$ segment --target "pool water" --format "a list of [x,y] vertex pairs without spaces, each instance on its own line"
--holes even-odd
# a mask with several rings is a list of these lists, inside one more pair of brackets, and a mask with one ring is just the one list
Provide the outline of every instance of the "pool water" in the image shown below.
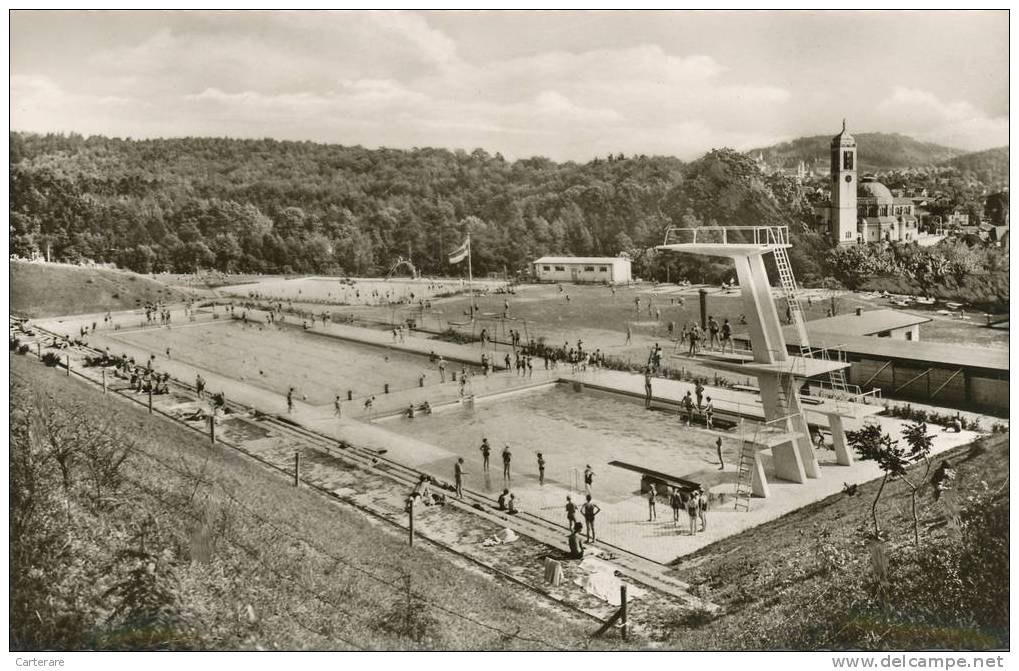
[[[576,477],[582,490],[584,465],[590,464],[595,472],[594,482],[600,499],[609,502],[632,496],[639,488],[639,474],[609,465],[610,461],[619,460],[681,477],[717,466],[715,440],[719,434],[685,426],[675,414],[646,410],[641,403],[604,393],[575,392],[571,385],[561,384],[530,391],[480,399],[472,407],[460,407],[410,419],[400,418],[385,422],[385,428],[449,450],[455,455],[426,469],[448,478],[456,456],[463,456],[471,474],[481,474],[480,443],[485,436],[492,446],[491,471],[496,487],[501,487],[502,448],[508,442],[512,453],[512,471],[514,479],[537,480],[536,452],[541,451],[546,459],[546,482],[571,487]],[[727,436],[725,450],[730,455],[734,452],[735,439]]]
[[[353,390],[355,398],[382,393],[387,382],[393,391],[418,387],[419,376],[425,373],[427,386],[438,383],[439,375],[436,367],[424,356],[387,348],[357,343],[291,328],[281,329],[226,320],[209,324],[118,333],[113,338],[148,350],[162,359],[168,346],[174,360],[186,362],[204,370],[243,381],[283,395],[292,385],[299,397],[314,405],[330,404],[337,393],[345,399],[347,390]],[[450,363],[447,370],[459,370],[461,365]]]

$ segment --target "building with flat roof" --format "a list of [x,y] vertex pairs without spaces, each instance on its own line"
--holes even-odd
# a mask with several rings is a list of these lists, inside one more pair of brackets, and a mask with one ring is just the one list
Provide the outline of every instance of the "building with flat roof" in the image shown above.
[[810,332],[839,335],[888,337],[912,341],[920,341],[920,325],[931,321],[930,318],[890,309],[879,309],[868,311],[858,310],[854,313],[819,319],[808,322]]
[[[882,309],[806,322],[810,345],[840,352],[848,364],[847,381],[862,390],[880,388],[884,398],[915,400],[936,405],[1001,412],[1007,411],[1009,402],[1009,365],[1007,349],[917,341],[903,336],[931,319],[889,309]],[[800,352],[801,338],[795,326],[787,326],[782,329],[788,351],[794,354]],[[738,346],[749,346],[749,338],[742,336],[736,338]]]
[[631,260],[625,256],[609,257],[574,257],[544,256],[532,262],[534,276],[540,281],[560,281],[616,284],[632,281]]

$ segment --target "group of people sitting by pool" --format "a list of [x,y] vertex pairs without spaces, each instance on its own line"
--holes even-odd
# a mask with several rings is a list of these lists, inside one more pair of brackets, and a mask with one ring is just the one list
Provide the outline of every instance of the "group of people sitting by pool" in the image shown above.
[[414,418],[416,415],[421,414],[427,415],[433,413],[429,401],[425,401],[416,406],[412,402],[405,411],[405,416],[408,418]]
[[445,505],[446,501],[446,497],[443,493],[434,491],[432,478],[426,474],[421,474],[418,482],[415,486],[411,494],[411,501],[420,501],[424,506],[441,505]]
[[515,495],[507,488],[504,489],[497,501],[497,509],[506,512],[511,515],[515,515],[519,512]]
[[145,367],[136,364],[135,358],[126,356],[111,356],[108,348],[100,355],[86,358],[86,366],[112,367],[114,377],[129,381],[129,388],[139,393],[146,393],[150,391],[155,395],[169,393],[170,374],[158,372],[153,369],[154,355],[149,358]]
[[131,388],[135,390],[139,393],[148,393],[150,390],[152,394],[156,395],[169,393],[169,386],[170,374],[151,371],[144,371],[137,367],[132,373],[130,379]]

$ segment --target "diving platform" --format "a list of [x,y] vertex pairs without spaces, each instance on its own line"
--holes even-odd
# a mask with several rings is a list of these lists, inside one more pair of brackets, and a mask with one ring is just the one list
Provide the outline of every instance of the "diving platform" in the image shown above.
[[705,226],[690,228],[668,228],[662,245],[655,246],[657,250],[670,251],[735,258],[755,256],[759,256],[773,251],[790,247],[787,228],[771,226]]
[[783,360],[761,361],[755,360],[752,354],[725,354],[714,352],[703,352],[690,359],[723,370],[756,376],[764,374],[779,375],[791,375],[802,378],[809,378],[829,374],[834,371],[846,369],[852,365],[847,362],[804,357],[788,356]]

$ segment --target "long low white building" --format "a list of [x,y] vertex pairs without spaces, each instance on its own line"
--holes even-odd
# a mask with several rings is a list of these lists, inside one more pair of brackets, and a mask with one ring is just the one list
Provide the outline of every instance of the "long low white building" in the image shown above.
[[632,280],[631,261],[628,257],[569,257],[547,256],[538,259],[532,263],[535,277],[542,281],[558,281],[608,283],[627,283]]

